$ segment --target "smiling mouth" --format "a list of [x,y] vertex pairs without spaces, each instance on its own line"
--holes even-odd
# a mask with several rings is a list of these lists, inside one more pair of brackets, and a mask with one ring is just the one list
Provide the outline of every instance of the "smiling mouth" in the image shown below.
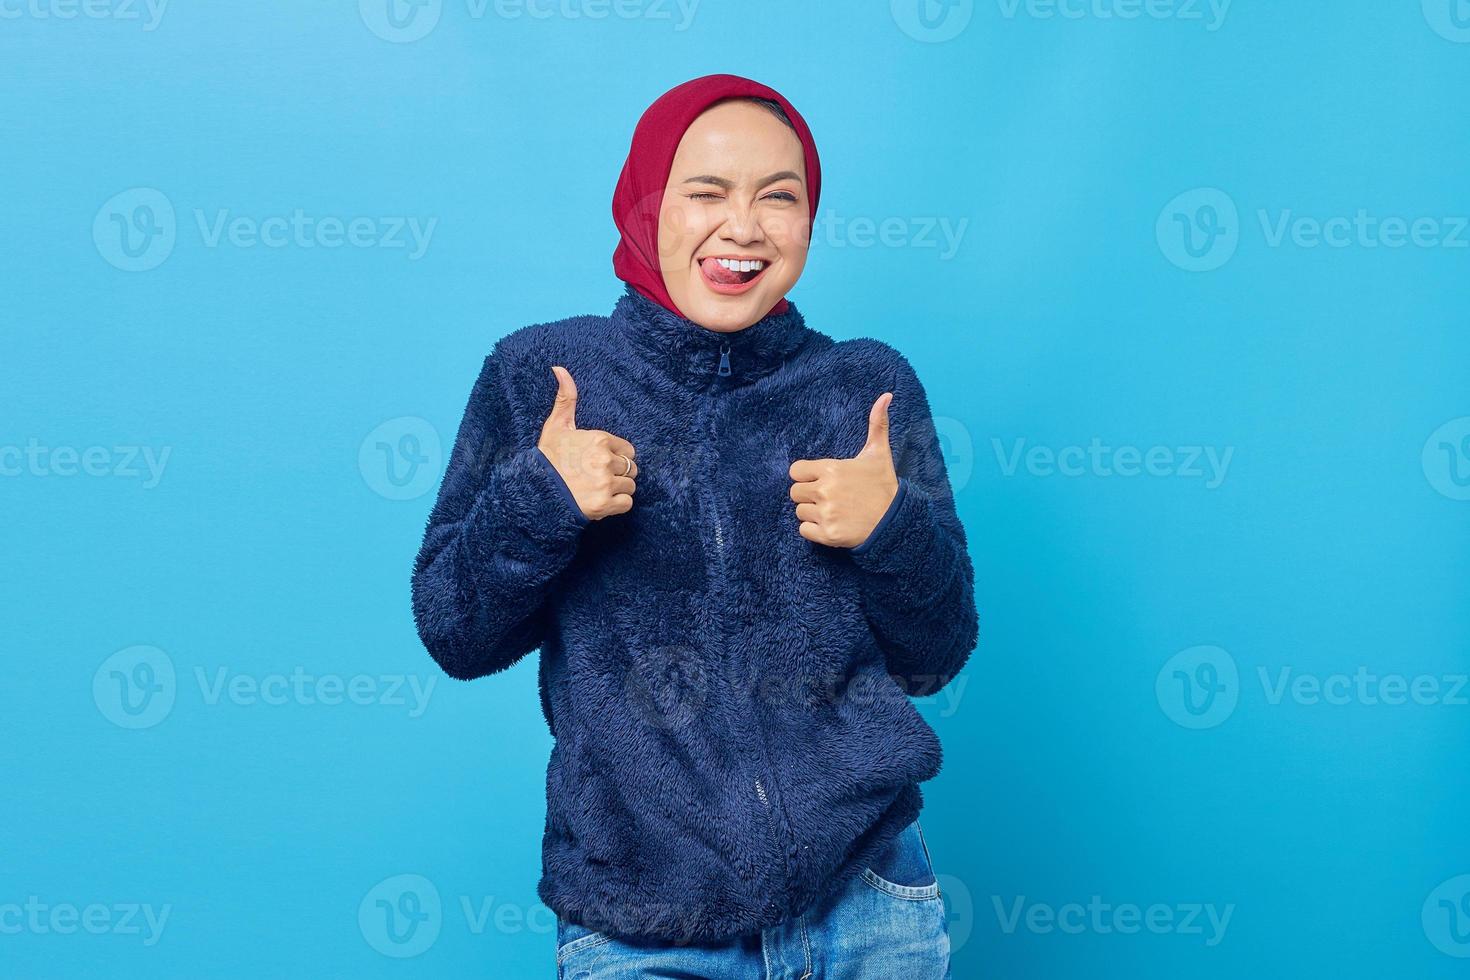
[[704,281],[714,291],[725,294],[730,294],[743,292],[756,282],[771,265],[764,260],[738,259],[718,257],[704,257],[699,263]]

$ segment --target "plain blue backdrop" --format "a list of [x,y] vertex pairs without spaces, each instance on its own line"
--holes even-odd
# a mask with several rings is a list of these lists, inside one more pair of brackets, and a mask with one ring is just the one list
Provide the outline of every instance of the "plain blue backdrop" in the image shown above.
[[497,337],[526,324],[613,307],[611,192],[638,114],[672,84],[721,70],[779,88],[809,119],[825,164],[822,216],[794,301],[817,330],[890,341],[915,363],[937,415],[976,566],[981,645],[950,690],[918,703],[946,746],[921,819],[944,884],[959,978],[1458,977],[1470,966],[1470,705],[1470,346],[1469,5],[1463,0],[1208,4],[1207,0],[906,0],[835,5],[656,0],[341,0],[146,4],[143,0],[0,0],[0,276],[0,501],[5,519],[0,977],[551,977],[554,921],[536,896],[549,738],[537,704],[534,654],[506,674],[465,685],[439,675],[412,628],[408,576],[451,438],[482,359]]

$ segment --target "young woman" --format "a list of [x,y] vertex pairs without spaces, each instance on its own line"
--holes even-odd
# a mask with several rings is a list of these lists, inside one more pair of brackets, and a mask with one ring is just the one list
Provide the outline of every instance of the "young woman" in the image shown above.
[[892,346],[868,338],[839,342],[809,327],[785,296],[803,271],[820,189],[819,155],[805,121],[781,94],[748,78],[713,74],[678,85],[643,113],[615,192],[616,273],[627,285],[610,316],[582,316],[521,328],[495,343],[474,386],[413,574],[413,610],[424,645],[447,674],[467,680],[504,670],[538,647],[541,708],[555,740],[549,763],[540,897],[558,914],[558,968],[563,977],[946,978],[949,936],[939,886],[919,822],[922,783],[940,771],[941,744],[908,698],[936,692],[961,669],[978,639],[972,568],[924,390],[908,361]]

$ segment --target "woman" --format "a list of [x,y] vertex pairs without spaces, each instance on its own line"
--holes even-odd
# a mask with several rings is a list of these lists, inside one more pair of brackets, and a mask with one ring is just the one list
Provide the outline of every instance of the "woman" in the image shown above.
[[518,329],[495,344],[474,387],[413,574],[413,610],[424,645],[448,674],[466,680],[502,671],[539,647],[541,709],[556,740],[547,769],[541,898],[558,914],[558,963],[565,977],[638,976],[936,978],[948,976],[949,936],[937,879],[918,822],[922,783],[940,771],[941,745],[908,698],[936,692],[961,669],[977,639],[972,568],[923,386],[900,352],[874,339],[839,342],[810,328],[785,295],[802,273],[820,188],[819,156],[805,121],[779,92],[740,76],[711,74],[663,94],[640,119],[614,196],[615,272],[627,285],[610,317],[582,316]]

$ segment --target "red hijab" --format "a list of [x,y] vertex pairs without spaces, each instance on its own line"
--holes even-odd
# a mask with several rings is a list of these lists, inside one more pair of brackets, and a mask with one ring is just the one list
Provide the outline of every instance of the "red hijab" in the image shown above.
[[[758,97],[773,100],[781,106],[792,123],[803,146],[811,218],[815,221],[821,183],[819,159],[814,141],[802,116],[779,92],[753,80],[732,74],[712,74],[686,81],[663,94],[644,112],[635,128],[630,149],[613,196],[612,213],[621,236],[613,257],[614,274],[651,300],[683,317],[665,288],[658,255],[658,221],[663,195],[678,145],[689,125],[706,109],[719,100],[734,97]],[[784,313],[788,304],[783,296],[766,315]]]

